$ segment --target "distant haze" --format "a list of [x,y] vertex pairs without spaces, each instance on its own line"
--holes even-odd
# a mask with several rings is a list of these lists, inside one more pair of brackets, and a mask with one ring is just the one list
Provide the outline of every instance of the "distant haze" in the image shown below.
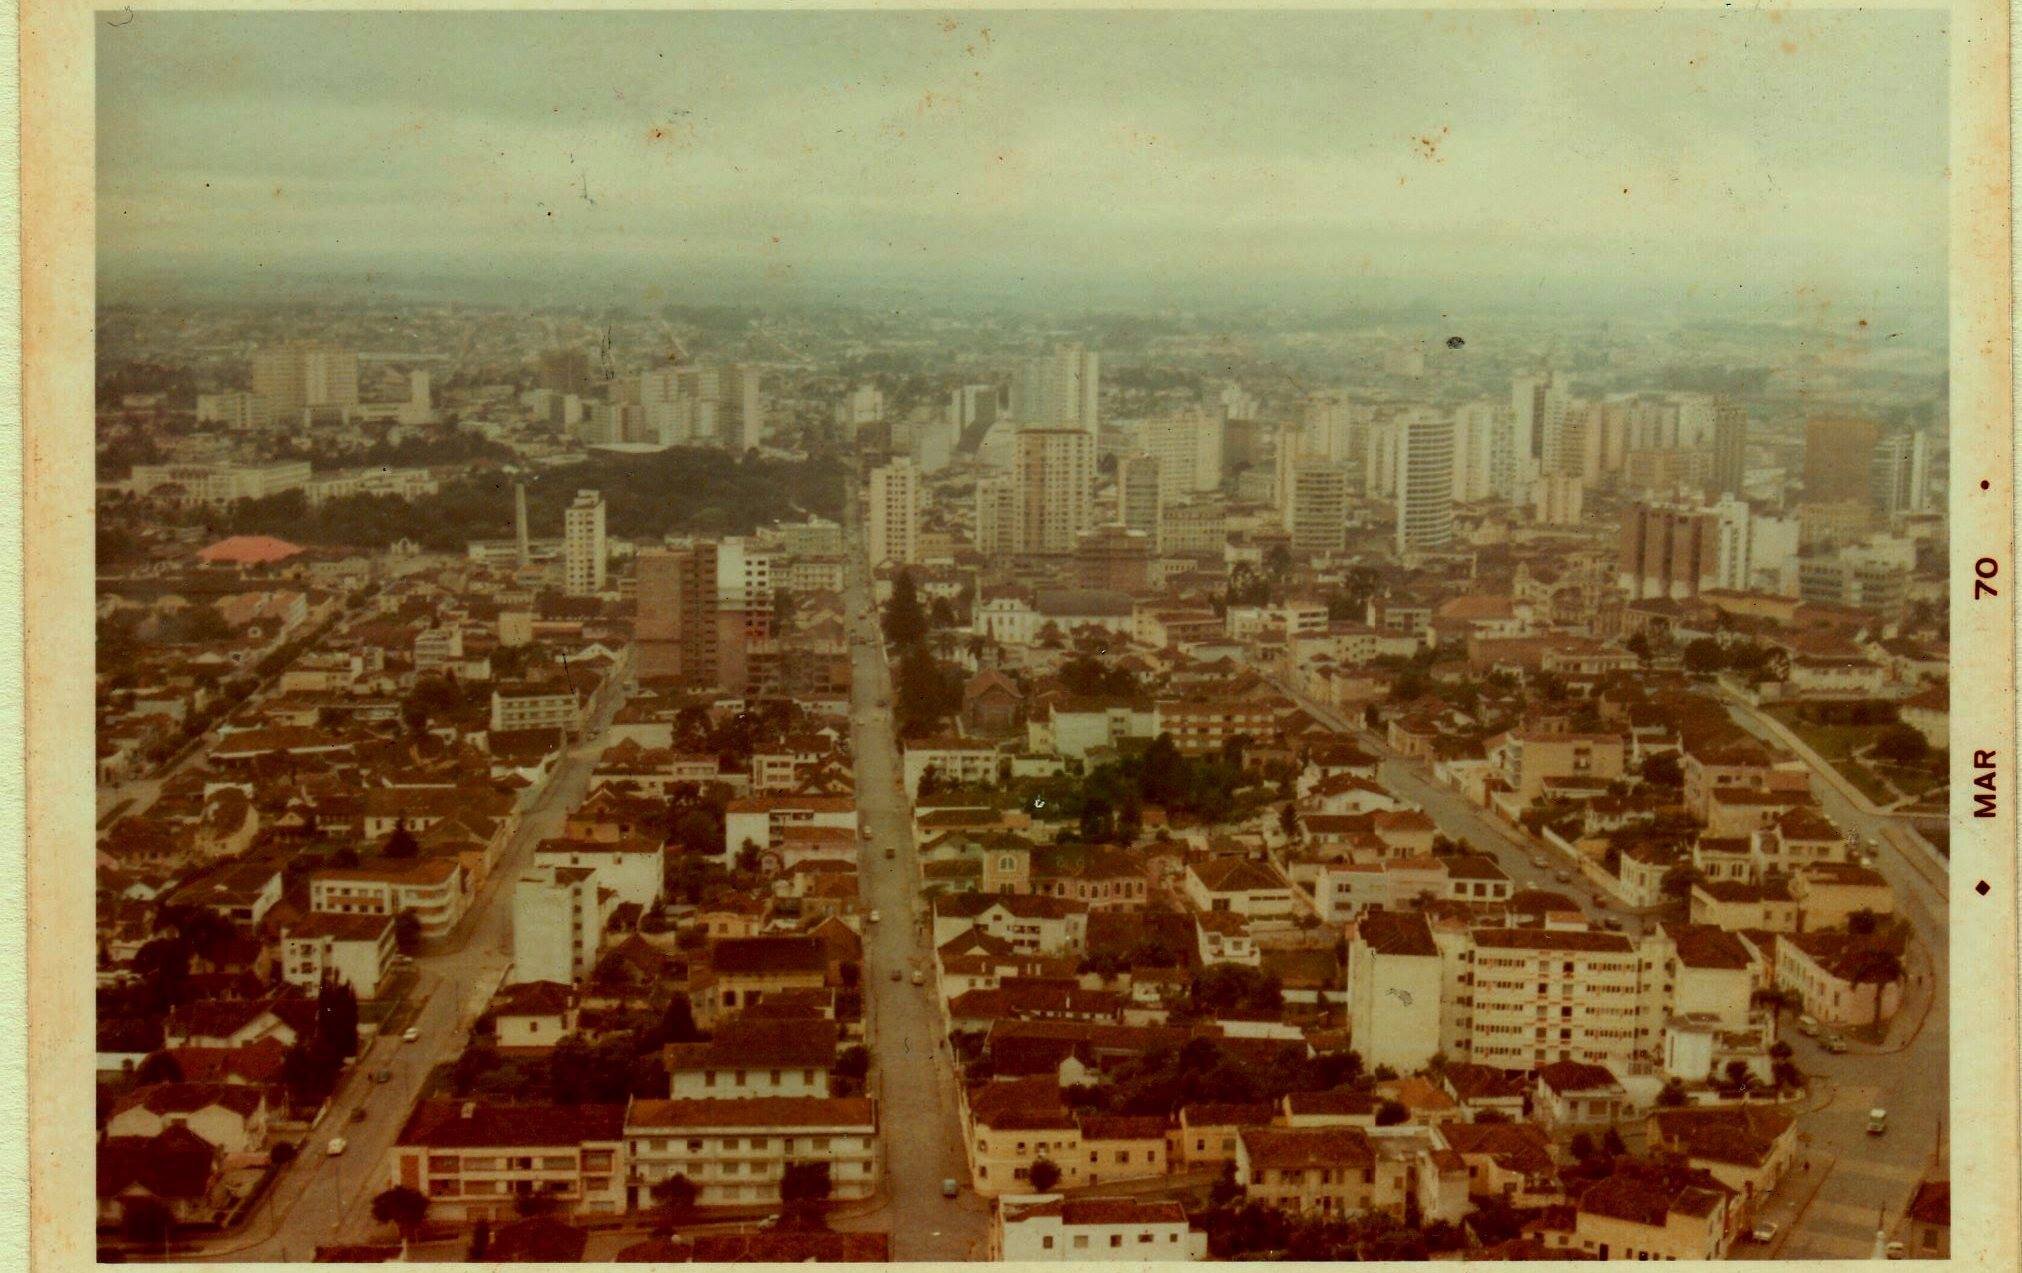
[[141,11],[97,38],[100,280],[107,293],[161,280],[205,289],[351,276],[577,299],[833,300],[867,288],[1045,303],[1309,302],[1358,297],[1381,303],[1807,308],[1823,304],[1924,318],[1942,307],[1946,264],[1947,32],[1941,13],[1067,13],[246,14]]

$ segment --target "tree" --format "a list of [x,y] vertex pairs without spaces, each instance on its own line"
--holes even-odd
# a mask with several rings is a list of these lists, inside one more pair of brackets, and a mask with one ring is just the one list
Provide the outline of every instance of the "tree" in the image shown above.
[[1688,1095],[1679,1080],[1673,1079],[1665,1084],[1658,1094],[1657,1105],[1669,1108],[1681,1107],[1688,1103]]
[[184,1073],[181,1065],[171,1053],[166,1051],[157,1051],[144,1058],[134,1071],[134,1079],[137,1085],[149,1085],[159,1083],[179,1083],[184,1081]]
[[1755,1077],[1753,1070],[1745,1060],[1733,1059],[1726,1064],[1724,1074],[1727,1086],[1744,1091],[1754,1085]]
[[124,1236],[136,1244],[166,1249],[175,1225],[174,1217],[168,1206],[152,1196],[136,1196],[123,1201],[121,1209],[121,1230]]
[[1605,1131],[1601,1142],[1601,1146],[1604,1152],[1611,1157],[1619,1157],[1627,1153],[1627,1147],[1618,1130],[1611,1125]]
[[1643,780],[1653,785],[1668,787],[1681,787],[1683,783],[1683,773],[1677,754],[1670,752],[1653,753],[1644,759],[1640,771]]
[[1244,1190],[1237,1181],[1235,1163],[1230,1161],[1225,1163],[1221,1173],[1211,1185],[1209,1197],[1211,1205],[1217,1208],[1226,1207],[1243,1196]]
[[817,1225],[823,1207],[832,1193],[831,1165],[827,1162],[799,1162],[787,1164],[782,1174],[780,1188],[783,1215],[788,1218],[798,1227],[813,1227]]
[[371,1213],[374,1220],[395,1225],[403,1237],[411,1237],[424,1219],[430,1206],[430,1198],[415,1188],[397,1184],[382,1191],[373,1198]]
[[419,842],[402,818],[397,820],[395,826],[381,847],[381,856],[390,859],[413,859],[419,855]]
[[1275,977],[1244,964],[1209,964],[1194,975],[1189,991],[1189,1004],[1196,1014],[1207,1017],[1252,1013],[1274,1013],[1282,1007],[1282,987]]
[[1281,807],[1278,820],[1281,832],[1288,841],[1297,837],[1299,825],[1298,811],[1295,804],[1289,801]]
[[1593,1139],[1589,1133],[1582,1131],[1574,1133],[1569,1142],[1569,1152],[1576,1161],[1584,1162],[1594,1156],[1596,1149]]
[[694,1206],[699,1193],[698,1186],[684,1174],[677,1174],[654,1185],[652,1195],[655,1202],[665,1210],[669,1219],[678,1220],[686,1217]]
[[484,1261],[489,1252],[490,1226],[489,1219],[481,1216],[475,1222],[467,1249],[466,1260],[473,1263]]
[[1648,661],[1651,654],[1651,648],[1647,636],[1640,630],[1630,636],[1625,643],[1625,648],[1640,661]]
[[1682,662],[1687,671],[1696,675],[1710,675],[1725,666],[1727,661],[1725,652],[1720,643],[1711,638],[1699,638],[1687,643],[1682,652]]
[[739,847],[735,861],[737,870],[747,874],[755,874],[760,870],[762,863],[762,850],[752,839],[746,838]]
[[928,619],[921,606],[910,571],[902,569],[896,578],[883,618],[883,627],[886,638],[894,646],[902,649],[913,646],[924,640],[928,630]]
[[1033,1162],[1029,1170],[1029,1179],[1034,1191],[1038,1193],[1049,1193],[1060,1179],[1062,1174],[1060,1167],[1049,1158],[1041,1157]]
[[859,1044],[854,1044],[842,1049],[838,1054],[833,1070],[834,1076],[860,1082],[868,1076],[869,1054],[866,1048]]
[[319,1040],[337,1057],[348,1058],[358,1051],[358,1003],[356,994],[349,984],[326,974],[317,994],[316,1027]]
[[1899,723],[1887,727],[1879,736],[1874,745],[1874,754],[1880,759],[1895,765],[1910,766],[1923,762],[1930,752],[1930,746],[1924,735],[1918,730],[1906,724]]
[[1698,879],[1698,871],[1687,861],[1681,861],[1667,869],[1662,878],[1660,886],[1662,893],[1667,897],[1681,900],[1689,897],[1691,889]]
[[696,1025],[691,1004],[686,994],[677,993],[672,996],[662,1015],[658,1031],[658,1038],[661,1043],[686,1043],[702,1041],[704,1037]]
[[294,1142],[283,1140],[276,1142],[269,1150],[269,1163],[276,1167],[284,1166],[295,1159],[298,1151]]
[[1374,1121],[1376,1126],[1384,1127],[1401,1125],[1409,1120],[1410,1114],[1408,1109],[1403,1103],[1393,1099],[1386,1099],[1377,1108]]
[[1904,969],[1898,956],[1888,950],[1874,950],[1864,953],[1855,965],[1849,979],[1856,991],[1863,985],[1875,985],[1869,1025],[1879,1024],[1882,1001],[1881,987],[1903,980]]
[[394,916],[394,933],[398,950],[403,954],[411,956],[418,952],[422,944],[423,936],[420,918],[412,910],[403,909]]

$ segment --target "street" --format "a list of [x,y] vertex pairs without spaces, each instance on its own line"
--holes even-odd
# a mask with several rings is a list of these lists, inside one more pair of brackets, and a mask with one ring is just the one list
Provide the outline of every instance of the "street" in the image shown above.
[[[395,1137],[433,1068],[460,1055],[472,1024],[505,975],[512,957],[510,888],[540,840],[559,835],[567,814],[583,799],[608,723],[620,700],[615,695],[584,732],[591,741],[570,748],[537,804],[527,811],[457,931],[438,949],[415,958],[418,1041],[406,1044],[397,1036],[372,1040],[345,1074],[321,1122],[303,1141],[299,1158],[284,1171],[251,1222],[237,1234],[190,1249],[186,1259],[307,1260],[319,1244],[372,1241],[385,1236],[370,1216],[371,1199],[391,1183],[389,1155]],[[334,1136],[347,1140],[346,1152],[333,1158],[325,1150]],[[373,1083],[372,1074],[382,1068],[391,1072],[387,1083]],[[363,1120],[353,1121],[355,1109],[366,1109]]]
[[[1895,894],[1896,912],[1910,923],[1919,944],[1905,964],[1921,980],[1909,990],[1881,1049],[1856,1047],[1846,1055],[1831,1056],[1791,1030],[1799,1067],[1830,1084],[1824,1105],[1800,1118],[1800,1134],[1823,1182],[1811,1187],[1799,1172],[1779,1190],[1768,1213],[1788,1230],[1772,1248],[1778,1259],[1861,1258],[1873,1253],[1878,1217],[1892,1229],[1919,1181],[1940,1157],[1940,1138],[1949,1114],[1949,926],[1948,878],[1906,852],[1900,819],[1868,813],[1845,794],[1843,782],[1805,756],[1813,771],[1812,786],[1825,814],[1837,824],[1876,841],[1875,868],[1889,880]],[[1730,701],[1730,714],[1750,732],[1775,740],[1773,728],[1748,706]],[[1872,1106],[1888,1109],[1888,1131],[1880,1137],[1866,1135],[1866,1113]],[[1798,1201],[1815,1188],[1816,1198],[1791,1222]]]
[[[1920,980],[1910,988],[1884,1042],[1833,1056],[1792,1029],[1784,1032],[1799,1068],[1814,1080],[1814,1096],[1799,1117],[1800,1161],[1760,1213],[1782,1229],[1768,1248],[1743,1241],[1734,1254],[1747,1258],[1865,1258],[1874,1252],[1878,1224],[1892,1229],[1919,1182],[1940,1158],[1940,1131],[1949,1109],[1948,904],[1940,875],[1906,851],[1899,819],[1866,812],[1845,794],[1843,782],[1807,757],[1822,811],[1839,826],[1873,838],[1879,847],[1875,867],[1892,883],[1898,913],[1911,923],[1919,945],[1905,963]],[[1348,734],[1384,760],[1381,776],[1384,787],[1422,806],[1444,834],[1493,854],[1520,887],[1550,889],[1576,898],[1591,920],[1620,919],[1629,934],[1640,933],[1643,923],[1633,914],[1598,909],[1589,887],[1576,875],[1570,885],[1552,879],[1550,855],[1543,870],[1530,865],[1530,849],[1486,813],[1431,778],[1422,764],[1401,758],[1371,733],[1353,727],[1339,715],[1280,685],[1299,704],[1323,723]],[[1730,702],[1731,715],[1750,731],[1780,744],[1770,725],[1745,705]],[[1881,1136],[1867,1135],[1868,1110],[1878,1107],[1888,1110],[1888,1130]]]
[[[884,1205],[837,1221],[836,1228],[889,1229],[895,1261],[954,1261],[983,1257],[988,1209],[966,1188],[968,1177],[953,1070],[936,1005],[930,942],[919,895],[908,804],[902,793],[891,708],[889,670],[882,652],[864,561],[853,556],[844,595],[852,643],[852,707],[856,797],[864,834],[862,888],[866,903],[880,913],[879,923],[864,925],[863,987],[884,1153]],[[942,1197],[942,1181],[952,1178],[964,1187],[957,1199]],[[914,969],[923,973],[923,985],[912,984]]]

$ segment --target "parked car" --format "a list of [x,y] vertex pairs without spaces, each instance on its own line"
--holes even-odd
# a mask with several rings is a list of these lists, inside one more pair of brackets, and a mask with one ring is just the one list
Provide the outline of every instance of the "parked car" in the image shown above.
[[1553,877],[1557,882],[1564,883],[1569,883],[1571,880],[1571,875],[1568,870],[1561,868],[1553,872]]
[[333,1157],[341,1156],[348,1147],[348,1143],[344,1137],[337,1137],[329,1140],[326,1151],[328,1156]]
[[361,1104],[354,1108],[350,1117],[350,1121],[355,1122],[362,1122],[366,1118],[367,1112],[366,1107]]
[[901,970],[895,969],[890,973],[890,980],[894,982],[898,982],[902,981],[902,974]]
[[1773,1241],[1779,1232],[1779,1227],[1776,1223],[1769,1221],[1763,1221],[1756,1224],[1751,1233],[1752,1240],[1760,1244],[1767,1244]]
[[373,1071],[371,1077],[373,1082],[382,1084],[390,1081],[392,1076],[390,1068],[383,1067]]
[[924,977],[922,971],[915,969],[911,975],[911,983],[915,986],[923,985],[924,981]]
[[1848,1044],[1842,1035],[1837,1032],[1827,1032],[1821,1036],[1821,1044],[1828,1053],[1841,1054],[1848,1052]]
[[1887,1123],[1887,1110],[1878,1107],[1870,1110],[1868,1115],[1867,1134],[1871,1136],[1879,1136],[1885,1134]]
[[880,911],[874,908],[868,914],[867,918],[869,923],[874,924],[880,922],[881,916]]
[[1820,1027],[1819,1023],[1816,1018],[1808,1014],[1804,1014],[1798,1018],[1797,1025],[1799,1032],[1807,1037],[1817,1037]]
[[943,1178],[941,1186],[942,1197],[951,1199],[957,1197],[959,1192],[959,1185],[954,1177]]
[[887,847],[884,852],[884,857],[888,860],[896,859],[895,848],[891,847]]
[[1884,1248],[1886,1260],[1899,1260],[1907,1258],[1907,1250],[1905,1244],[1900,1241],[1890,1241]]
[[403,1042],[410,1043],[418,1041],[420,1037],[420,1032],[418,1027],[410,1027],[403,1032],[402,1037]]

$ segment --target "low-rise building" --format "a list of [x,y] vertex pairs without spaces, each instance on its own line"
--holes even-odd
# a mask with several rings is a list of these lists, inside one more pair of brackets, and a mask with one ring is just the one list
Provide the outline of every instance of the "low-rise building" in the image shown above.
[[1065,1198],[1058,1194],[1000,1196],[993,1212],[989,1258],[994,1261],[1119,1261],[1140,1262],[1206,1259],[1208,1235],[1189,1227],[1184,1207],[1177,1201],[1128,1198]]
[[393,917],[405,911],[415,914],[424,941],[446,937],[461,919],[467,906],[466,876],[458,863],[444,858],[423,858],[404,863],[383,862],[369,867],[329,868],[316,871],[310,878],[310,907],[312,911]]
[[415,1107],[394,1143],[389,1184],[415,1189],[429,1197],[434,1218],[461,1222],[506,1220],[537,1204],[565,1214],[619,1214],[624,1208],[623,1170],[625,1106],[614,1104],[501,1104],[488,1101],[425,1100]]
[[328,978],[350,985],[361,1000],[373,998],[397,954],[393,919],[389,916],[314,912],[284,928],[281,943],[282,977],[291,984],[313,993]]
[[676,1177],[686,1177],[696,1188],[696,1202],[709,1206],[761,1205],[780,1201],[780,1182],[788,1165],[809,1162],[829,1165],[832,1201],[855,1201],[875,1194],[879,1173],[877,1109],[871,1099],[769,1096],[744,1099],[635,1099],[625,1115],[624,1130],[629,1163],[624,1196],[628,1210],[652,1207],[655,1188]]

